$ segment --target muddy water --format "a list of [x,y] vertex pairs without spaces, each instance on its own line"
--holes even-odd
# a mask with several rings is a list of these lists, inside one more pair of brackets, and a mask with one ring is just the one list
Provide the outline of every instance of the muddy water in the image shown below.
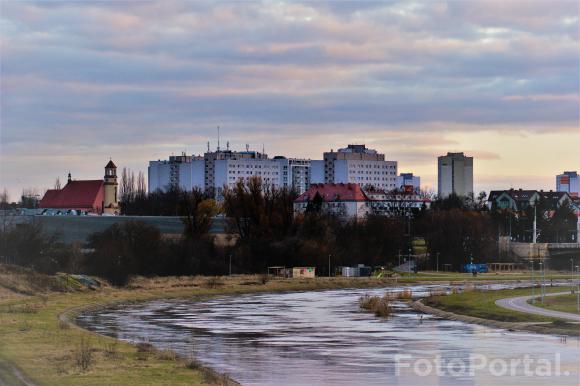
[[[185,357],[193,354],[203,362],[221,372],[225,372],[242,384],[255,385],[554,385],[580,385],[580,343],[578,339],[508,331],[441,319],[416,313],[402,303],[395,303],[395,311],[392,317],[384,320],[359,311],[357,301],[362,294],[383,294],[385,290],[344,289],[330,291],[226,296],[199,302],[187,300],[155,301],[110,309],[80,316],[77,322],[89,329],[128,341],[147,341],[160,348],[172,348]],[[416,296],[432,288],[428,286],[414,286]]]

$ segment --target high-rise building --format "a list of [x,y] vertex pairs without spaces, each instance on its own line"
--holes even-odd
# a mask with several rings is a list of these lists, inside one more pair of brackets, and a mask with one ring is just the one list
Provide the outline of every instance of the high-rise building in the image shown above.
[[178,156],[170,156],[168,160],[149,161],[148,170],[148,191],[151,192],[158,190],[166,191],[172,187],[186,190],[190,190],[195,187],[203,190],[205,188],[203,176],[204,170],[204,159],[200,156],[189,156],[184,153]]
[[447,155],[438,157],[438,194],[441,199],[453,194],[460,196],[473,196],[473,157],[467,157],[462,153],[447,153]]
[[349,145],[345,148],[340,149],[336,152],[332,150],[323,154],[324,164],[324,183],[355,183],[363,187],[371,186],[377,189],[391,190],[396,188],[397,168],[397,161],[385,161],[385,155],[379,153],[373,149],[369,149],[364,145]]
[[227,150],[208,151],[202,156],[188,156],[184,154],[180,156],[172,156],[167,160],[150,161],[148,172],[149,191],[154,191],[158,189],[165,190],[173,186],[185,190],[196,188],[206,191],[212,190],[219,199],[224,187],[234,187],[239,180],[246,181],[253,177],[260,177],[264,186],[275,188],[283,188],[294,189],[300,193],[304,192],[310,185],[310,160],[289,158],[278,156],[271,159],[264,153],[247,150],[242,152],[229,150],[229,145]]
[[580,197],[580,180],[576,171],[565,171],[564,173],[556,176],[556,190],[560,192],[567,192],[570,196],[575,198]]
[[418,176],[414,176],[413,173],[401,173],[397,178],[397,189],[400,189],[406,186],[411,186],[413,187],[413,191],[418,192],[420,191],[420,177]]

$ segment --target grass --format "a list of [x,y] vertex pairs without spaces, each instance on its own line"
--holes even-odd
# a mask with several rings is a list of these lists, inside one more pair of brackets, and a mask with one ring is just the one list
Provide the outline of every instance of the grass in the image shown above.
[[[272,279],[259,275],[209,278],[205,277],[180,277],[134,278],[126,288],[118,289],[105,285],[97,290],[91,290],[74,285],[58,276],[45,276],[25,269],[0,265],[0,380],[7,384],[20,384],[17,380],[20,372],[38,385],[172,385],[227,384],[229,378],[203,367],[197,358],[174,358],[171,354],[119,341],[86,331],[59,319],[60,315],[68,310],[119,302],[132,302],[163,298],[175,298],[186,297],[201,298],[222,294],[237,294],[257,292],[273,292],[328,289],[385,287],[394,283],[394,279],[360,278]],[[462,281],[471,280],[470,275],[454,274],[439,275],[435,281],[430,273],[405,279],[398,282],[450,281],[455,280]],[[521,275],[494,275],[496,279],[528,279]]]
[[392,311],[390,304],[390,298],[386,295],[382,297],[378,296],[371,296],[367,294],[359,299],[359,307],[364,310],[371,312],[380,317],[386,317],[390,315]]
[[544,308],[556,311],[565,312],[574,314],[578,313],[577,298],[577,294],[569,294],[560,296],[544,297],[544,304],[540,301],[536,299],[535,306]]
[[[531,280],[531,275],[529,271],[495,272],[479,274],[474,277],[471,273],[424,271],[422,271],[416,274],[404,272],[399,274],[399,282],[407,283],[427,281],[431,282],[446,281],[477,281],[493,281],[516,280]],[[577,277],[569,273],[565,273],[553,271],[547,271],[545,277],[546,281],[555,280],[575,279],[573,278]]]
[[[133,345],[86,331],[59,319],[59,315],[68,310],[118,302],[131,302],[162,298],[192,297],[201,298],[222,294],[238,294],[256,292],[268,292],[363,287],[383,287],[394,282],[388,279],[360,278],[277,279],[263,280],[262,276],[221,277],[217,278],[193,277],[135,278],[126,288],[118,289],[104,285],[100,290],[83,290],[53,286],[52,277],[37,274],[16,268],[13,276],[8,268],[0,266],[0,288],[15,287],[18,291],[4,290],[0,296],[0,379],[8,384],[16,384],[14,368],[20,369],[27,378],[38,385],[178,385],[225,384],[229,382],[227,376],[209,370],[201,365],[197,358],[178,358],[165,351],[159,352],[143,344]],[[44,286],[37,283],[49,283]]]
[[[427,298],[423,302],[424,304],[450,312],[462,315],[466,315],[480,318],[505,322],[552,322],[557,320],[553,318],[514,311],[497,306],[495,303],[499,299],[526,295],[531,294],[531,290],[527,287],[522,289],[517,289],[490,291],[484,291],[474,290],[462,292],[446,296],[442,295],[438,295]],[[560,292],[567,289],[564,287],[548,287],[546,292]]]

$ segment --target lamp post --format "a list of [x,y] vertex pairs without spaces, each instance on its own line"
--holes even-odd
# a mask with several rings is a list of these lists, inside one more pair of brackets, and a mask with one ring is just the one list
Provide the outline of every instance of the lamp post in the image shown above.
[[230,253],[229,258],[229,276],[233,275],[232,274],[232,256]]
[[575,271],[574,260],[573,258],[570,258],[571,267],[572,275],[574,276]]
[[331,275],[331,254],[329,254],[328,259],[328,276],[330,279]]
[[441,253],[437,252],[437,274],[439,271],[439,254]]

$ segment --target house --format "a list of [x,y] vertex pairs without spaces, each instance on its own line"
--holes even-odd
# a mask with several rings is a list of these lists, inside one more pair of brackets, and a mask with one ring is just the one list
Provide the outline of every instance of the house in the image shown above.
[[567,192],[552,192],[554,191],[545,192],[542,190],[517,190],[512,189],[500,191],[491,191],[488,197],[487,203],[489,210],[511,210],[517,212],[522,212],[529,208],[539,204],[541,202],[545,209],[552,211],[565,204],[572,206],[574,202]]
[[326,184],[311,184],[309,188],[294,201],[294,214],[296,215],[310,211],[321,211],[339,216],[345,218],[363,218],[371,213],[370,200],[358,184],[350,183],[345,184],[343,183],[336,184],[332,183]]
[[423,197],[415,190],[413,186],[404,186],[400,189],[397,189],[387,192],[379,190],[371,191],[365,191],[370,200],[369,204],[371,207],[374,214],[391,216],[389,215],[400,215],[430,207],[431,203],[430,199]]
[[61,189],[53,189],[47,190],[40,202],[39,207],[47,210],[51,209],[84,212],[96,214],[119,214],[118,197],[117,191],[118,187],[116,172],[116,165],[110,160],[105,167],[105,175],[103,179],[99,180],[73,180],[69,172],[67,184]]

